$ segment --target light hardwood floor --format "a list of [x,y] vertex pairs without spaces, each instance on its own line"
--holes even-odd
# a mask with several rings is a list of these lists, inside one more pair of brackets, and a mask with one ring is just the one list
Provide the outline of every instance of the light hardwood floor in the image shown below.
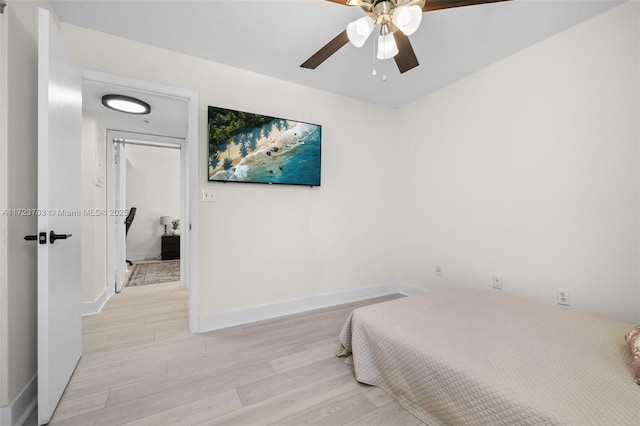
[[[391,296],[272,319],[203,334],[189,334],[187,320],[187,292],[175,282],[128,288],[112,298],[100,315],[83,318],[83,355],[50,424],[55,425],[299,425],[306,424],[329,425],[423,425],[382,390],[355,382],[352,367],[333,355],[338,346],[338,334],[350,311],[355,307],[399,297]],[[26,424],[35,424],[33,415]]]

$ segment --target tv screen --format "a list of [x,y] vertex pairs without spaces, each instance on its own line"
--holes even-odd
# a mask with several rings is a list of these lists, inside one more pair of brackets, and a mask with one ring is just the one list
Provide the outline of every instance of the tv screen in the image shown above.
[[208,161],[208,181],[239,182],[319,186],[321,170],[321,126],[313,124],[222,108],[209,106],[208,111],[209,138]]

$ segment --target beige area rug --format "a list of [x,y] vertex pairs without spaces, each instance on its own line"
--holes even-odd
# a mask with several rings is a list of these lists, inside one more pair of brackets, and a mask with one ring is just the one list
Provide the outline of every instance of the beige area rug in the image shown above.
[[180,281],[180,259],[175,260],[157,261],[135,263],[127,281],[126,286],[137,286],[177,281]]

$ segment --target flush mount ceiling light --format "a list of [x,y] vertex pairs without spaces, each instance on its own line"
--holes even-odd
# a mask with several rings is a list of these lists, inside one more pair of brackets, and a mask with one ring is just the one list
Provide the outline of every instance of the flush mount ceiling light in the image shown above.
[[106,107],[121,112],[133,114],[141,114],[139,115],[149,114],[151,109],[149,104],[136,98],[122,95],[110,94],[102,97],[102,104]]
[[359,6],[366,15],[348,24],[346,29],[314,54],[301,65],[302,68],[315,69],[332,55],[349,42],[356,47],[362,47],[365,43],[376,26],[380,27],[379,36],[375,39],[377,43],[377,59],[394,59],[401,74],[419,65],[418,61],[408,37],[416,32],[420,26],[422,19],[422,13],[436,10],[498,2],[507,0],[361,0],[325,0],[334,3],[349,6]]

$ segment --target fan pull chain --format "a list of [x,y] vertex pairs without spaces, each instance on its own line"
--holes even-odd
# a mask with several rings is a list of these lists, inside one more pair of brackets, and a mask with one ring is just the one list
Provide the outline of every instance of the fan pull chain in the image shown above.
[[[373,50],[373,59],[372,64],[373,62],[372,68],[373,68],[371,73],[372,77],[377,75],[376,65],[377,61],[377,57],[376,52],[377,52],[376,45],[377,41],[379,43],[378,39],[374,36],[372,44]],[[387,77],[386,73],[383,73],[382,77],[382,81],[385,82],[387,81]]]

